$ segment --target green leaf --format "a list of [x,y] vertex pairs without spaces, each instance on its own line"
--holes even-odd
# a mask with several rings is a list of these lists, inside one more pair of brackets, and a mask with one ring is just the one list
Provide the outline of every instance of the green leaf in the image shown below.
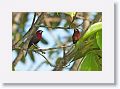
[[96,37],[97,43],[100,49],[102,49],[102,31],[100,31],[96,33]]
[[61,23],[59,22],[51,22],[51,26],[53,29],[59,25]]
[[41,43],[42,41],[42,43],[47,45],[49,43],[45,40],[47,39],[42,38]]
[[79,48],[80,45],[89,37],[99,31],[102,30],[102,22],[97,22],[99,23],[96,23],[90,26],[87,31],[83,36],[83,38],[82,36],[78,42],[77,42],[76,46],[77,48],[75,49]]
[[95,39],[93,43],[92,48],[99,48],[98,43],[97,45],[97,40],[94,38]]
[[65,14],[69,15],[73,18],[74,17],[76,12],[66,12]]
[[56,60],[56,65],[59,65],[61,60],[63,59],[60,57]]
[[54,13],[58,16],[60,16],[60,12],[58,12]]
[[69,25],[69,23],[67,21],[64,25],[64,27],[68,27]]
[[99,23],[96,23],[90,26],[86,33],[84,34],[83,39],[85,39],[97,32],[101,30],[102,30],[102,22],[97,22]]
[[25,64],[26,62],[26,60],[24,56],[23,56],[21,60],[21,62]]
[[79,49],[74,56],[74,59],[71,61],[74,61],[81,58],[83,56],[82,53],[82,51],[81,53]]
[[30,51],[28,52],[30,57],[33,63],[34,61],[35,63],[35,58],[32,51]]
[[95,53],[91,52],[87,54],[83,60],[83,61],[79,68],[80,71],[98,71],[99,70],[99,66],[96,61],[97,55]]
[[53,50],[49,51],[49,59],[55,51],[51,51]]
[[24,29],[26,21],[27,23],[28,17],[27,19],[28,13],[24,13],[22,16],[21,21],[19,26],[23,31]]

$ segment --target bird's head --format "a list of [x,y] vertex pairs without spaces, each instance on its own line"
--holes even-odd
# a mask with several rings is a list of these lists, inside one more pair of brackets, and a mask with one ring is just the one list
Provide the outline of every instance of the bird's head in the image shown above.
[[77,32],[79,33],[79,30],[78,29],[74,29],[74,33]]
[[73,41],[73,45],[74,44],[79,40],[81,35],[80,34],[79,30],[78,29],[74,29],[74,32],[72,37]]
[[42,39],[42,33],[43,31],[42,30],[38,30],[36,33],[37,38],[40,40]]
[[41,33],[41,35],[43,31],[41,30],[37,30],[36,34],[37,33]]

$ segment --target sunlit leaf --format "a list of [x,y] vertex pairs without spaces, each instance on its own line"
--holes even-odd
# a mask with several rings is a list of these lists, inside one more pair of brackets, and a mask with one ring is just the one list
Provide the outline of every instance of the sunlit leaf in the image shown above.
[[61,13],[59,12],[54,13],[58,16],[60,16]]
[[96,61],[97,55],[95,53],[91,52],[87,54],[83,60],[82,64],[80,66],[79,70],[82,71],[98,71],[99,70],[99,66]]
[[20,33],[16,33],[15,36],[15,42],[18,42],[20,39],[21,38],[21,34]]
[[81,43],[82,45],[82,41],[83,42],[89,37],[99,31],[102,30],[102,22],[97,22],[99,23],[96,23],[90,26],[86,33],[82,36],[84,37],[81,37],[79,41],[77,42],[77,46],[78,48]]
[[99,48],[98,43],[97,45],[97,40],[95,39],[93,44],[92,47],[93,48]]
[[83,39],[85,39],[91,35],[92,35],[97,32],[101,30],[102,30],[102,22],[97,22],[99,23],[96,23],[90,26],[86,33],[84,34]]
[[74,57],[73,61],[77,60],[78,59],[82,58],[82,51],[81,53],[79,49],[74,56],[73,54]]
[[69,15],[73,18],[74,17],[76,12],[66,12],[65,14]]
[[102,31],[98,31],[100,32],[97,32],[96,37],[97,43],[100,49],[102,49]]

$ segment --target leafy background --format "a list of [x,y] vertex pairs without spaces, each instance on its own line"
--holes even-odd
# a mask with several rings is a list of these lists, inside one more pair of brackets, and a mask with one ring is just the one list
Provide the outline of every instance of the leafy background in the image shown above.
[[[65,67],[60,70],[67,71],[101,71],[102,69],[102,13],[100,12],[77,12],[77,16],[76,13],[76,12],[46,12],[46,14],[42,22],[39,26],[39,29],[44,31],[43,34],[43,39],[36,45],[41,48],[53,48],[64,45],[72,45],[72,36],[74,29],[78,28],[81,33],[81,38],[77,43],[75,46],[67,47],[66,49],[67,53],[69,49],[69,51],[73,51],[72,54],[73,55],[68,55],[67,60],[66,67]],[[16,66],[15,70],[19,70],[21,71],[25,70],[29,71],[52,70],[58,70],[58,69],[54,67],[58,66],[56,65],[61,66],[61,62],[63,59],[63,49],[57,49],[53,50],[49,50],[45,51],[45,54],[43,54],[49,61],[49,62],[42,56],[39,54],[32,51],[29,51],[26,57],[23,56],[21,60]],[[28,31],[32,24],[33,16],[34,18],[34,13],[32,12],[13,12],[12,15],[12,44],[14,44],[23,38],[23,37]],[[20,50],[18,49],[13,49],[12,53],[13,55],[13,61],[17,57]],[[37,12],[37,18],[41,13],[42,12]],[[54,65],[56,66],[51,66],[51,64]]]

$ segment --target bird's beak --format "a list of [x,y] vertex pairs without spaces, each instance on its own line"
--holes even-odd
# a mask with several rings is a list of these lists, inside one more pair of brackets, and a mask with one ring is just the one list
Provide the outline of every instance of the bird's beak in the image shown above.
[[41,32],[43,32],[42,30]]

